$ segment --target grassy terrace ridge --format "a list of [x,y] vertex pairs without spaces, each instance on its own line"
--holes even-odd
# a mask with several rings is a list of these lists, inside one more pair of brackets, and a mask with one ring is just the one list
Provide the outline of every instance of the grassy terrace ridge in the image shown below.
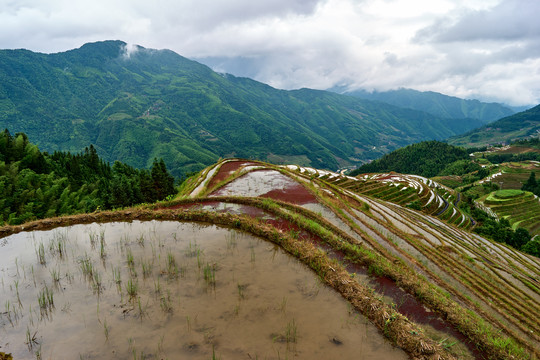
[[[213,181],[226,162],[249,160],[223,160],[189,179],[176,200],[122,210],[43,220],[18,226],[0,228],[0,237],[16,232],[37,230],[87,222],[145,220],[150,219],[206,222],[240,229],[274,242],[314,270],[324,282],[335,289],[379,328],[389,340],[417,359],[448,359],[461,357],[457,350],[399,313],[401,304],[384,301],[380,293],[366,285],[346,270],[347,263],[361,266],[374,275],[386,277],[455,327],[489,359],[522,359],[539,358],[540,328],[535,315],[540,313],[540,260],[526,255],[500,244],[488,241],[457,227],[455,215],[449,206],[444,213],[449,223],[414,210],[358,193],[341,185],[354,183],[352,179],[344,178],[337,180],[334,175],[323,171],[294,169],[259,163],[262,168],[272,170],[301,184],[316,199],[321,212],[275,199],[259,197],[234,196],[218,197],[211,195],[214,191],[233,184],[256,170],[239,167],[228,172],[223,180]],[[203,207],[207,202],[244,205],[258,208],[270,216],[281,219],[291,225],[281,230],[262,218],[220,212],[214,205]],[[303,239],[295,229],[299,229],[318,238],[329,252]],[[331,258],[332,252],[341,252],[344,256],[342,261]],[[176,211],[166,208],[179,207]]]
[[[486,247],[480,248],[475,244],[471,244],[474,240],[473,235],[468,235],[468,240],[452,251],[461,256],[455,259],[447,253],[450,246],[437,247],[432,244],[427,246],[390,224],[390,220],[383,215],[385,223],[380,223],[374,227],[359,218],[353,213],[359,210],[372,221],[379,221],[381,214],[375,217],[372,213],[375,208],[369,208],[375,199],[362,198],[366,201],[358,201],[345,193],[340,187],[318,180],[329,176],[328,172],[315,172],[311,169],[302,173],[281,167],[267,165],[267,167],[283,173],[292,178],[298,178],[300,183],[306,186],[340,218],[358,233],[363,241],[369,242],[382,257],[400,262],[414,262],[418,266],[426,268],[421,262],[427,258],[419,261],[395,244],[397,238],[401,237],[409,245],[416,244],[417,250],[428,257],[441,253],[434,263],[472,293],[464,296],[454,285],[446,284],[444,292],[450,293],[458,298],[460,303],[466,303],[471,310],[457,310],[455,318],[447,314],[442,317],[450,318],[472,339],[482,347],[507,348],[513,348],[512,341],[508,342],[497,340],[495,335],[499,330],[485,338],[486,333],[485,326],[491,322],[501,329],[538,356],[536,347],[522,337],[532,337],[533,344],[539,340],[535,332],[529,334],[529,326],[537,327],[533,314],[540,310],[535,300],[530,311],[515,305],[517,303],[531,303],[530,295],[522,294],[522,287],[527,287],[531,283],[519,274],[523,270],[536,272],[534,276],[537,283],[539,278],[538,267],[539,263],[532,265],[520,255],[515,258],[514,251],[494,245],[499,250],[512,258],[503,268],[503,273],[514,272],[512,276],[522,282],[509,284],[497,269],[501,266],[491,266],[492,259],[487,262],[483,260],[492,257]],[[482,314],[483,321],[460,318],[459,314],[472,313]],[[458,242],[459,237],[451,233],[431,234],[440,237],[437,241],[445,241],[447,236]],[[502,297],[501,301],[489,303],[483,301],[487,296]],[[429,304],[424,294],[415,294],[414,290],[410,289],[413,294]],[[520,314],[524,311],[532,317],[517,316],[520,320],[513,319],[515,314]],[[533,296],[538,297],[538,287],[532,284]],[[328,185],[334,192],[334,196],[325,196],[329,191]],[[230,182],[239,176],[241,169],[235,175],[231,175]],[[368,228],[364,231],[357,226],[359,222]],[[434,300],[435,303],[445,304],[444,299]],[[385,247],[378,244],[381,240],[386,242]],[[446,283],[439,279],[438,285]],[[389,243],[393,248],[388,252]],[[225,185],[229,182],[225,180],[221,184]],[[432,303],[429,307],[434,308]]]

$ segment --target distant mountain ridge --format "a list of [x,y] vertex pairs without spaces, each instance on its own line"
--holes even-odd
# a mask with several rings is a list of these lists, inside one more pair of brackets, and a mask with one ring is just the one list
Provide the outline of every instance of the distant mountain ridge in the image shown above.
[[485,124],[516,113],[513,109],[497,103],[486,103],[475,100],[468,100],[450,96],[431,91],[423,92],[411,89],[404,89],[404,88],[382,92],[370,92],[363,90],[346,91],[343,89],[336,88],[337,92],[365,99],[385,102],[400,107],[423,111],[439,117],[457,119],[462,119],[466,118],[482,120]]
[[477,129],[471,131],[462,135],[453,137],[448,139],[448,143],[460,146],[468,146],[473,147],[491,144],[508,143],[515,140],[531,138],[532,137],[540,137],[540,104],[530,109],[507,117],[506,117]]
[[110,161],[119,160],[138,168],[150,167],[154,158],[163,158],[171,172],[176,176],[200,169],[221,157],[234,156],[277,162],[288,162],[329,169],[358,164],[410,143],[432,139],[444,139],[482,125],[482,121],[467,119],[444,119],[422,112],[323,91],[304,89],[292,91],[279,90],[253,80],[216,73],[206,66],[187,59],[169,50],[153,50],[137,46],[129,47],[123,41],[104,41],[84,45],[80,48],[57,54],[44,54],[23,50],[0,50],[0,128],[7,128],[11,133],[24,132],[44,151],[60,150],[77,152],[92,144],[104,159]]

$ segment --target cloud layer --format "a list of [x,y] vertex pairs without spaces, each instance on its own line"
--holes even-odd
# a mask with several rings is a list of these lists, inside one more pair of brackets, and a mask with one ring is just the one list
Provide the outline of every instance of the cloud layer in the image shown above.
[[136,0],[96,0],[92,2],[73,0],[0,0],[0,48],[27,48],[35,51],[56,52],[81,46],[85,42],[109,39],[118,39],[152,48],[168,48],[188,57],[209,64],[217,70],[254,78],[276,87],[287,89],[305,87],[324,89],[338,85],[356,88],[383,90],[401,87],[437,91],[451,95],[519,105],[540,103],[540,22],[534,18],[540,11],[540,2],[536,0],[262,0],[159,0],[155,2]]

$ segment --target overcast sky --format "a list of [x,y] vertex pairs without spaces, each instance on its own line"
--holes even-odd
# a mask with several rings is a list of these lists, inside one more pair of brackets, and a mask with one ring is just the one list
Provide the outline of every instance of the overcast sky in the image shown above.
[[151,48],[167,48],[189,58],[210,64],[215,70],[254,78],[278,88],[291,89],[304,87],[326,89],[337,85],[370,90],[384,90],[402,87],[440,92],[460,97],[502,102],[512,105],[540,104],[540,0],[155,0],[0,0],[0,49],[22,48],[50,53],[79,47],[87,42],[112,39],[117,39]]

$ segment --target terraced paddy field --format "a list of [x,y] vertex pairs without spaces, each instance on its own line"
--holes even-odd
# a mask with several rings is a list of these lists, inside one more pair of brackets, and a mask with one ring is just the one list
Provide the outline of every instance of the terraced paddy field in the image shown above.
[[[281,167],[245,160],[230,159],[221,161],[188,181],[175,201],[124,210],[50,219],[18,226],[0,228],[2,251],[11,254],[0,261],[3,279],[2,296],[10,301],[1,316],[3,334],[12,336],[0,346],[22,358],[46,354],[67,354],[92,359],[108,354],[111,358],[166,358],[178,353],[201,359],[369,358],[462,359],[524,359],[539,358],[540,260],[468,232],[465,225],[441,216],[451,195],[431,191],[426,200],[430,214],[371,196],[340,184],[361,180],[301,167]],[[54,341],[55,326],[70,323],[77,349]],[[67,234],[65,260],[58,253],[63,234]],[[305,306],[312,319],[305,319],[297,310]],[[414,192],[427,191],[421,178]],[[311,303],[311,298],[328,295],[321,303]],[[277,291],[264,301],[271,287]],[[326,310],[334,322],[322,317]],[[88,305],[79,310],[78,300]],[[47,300],[52,293],[54,304]]]
[[457,207],[460,197],[459,193],[441,184],[430,179],[415,175],[409,175],[393,173],[387,174],[367,174],[361,175],[356,178],[348,177],[343,177],[327,174],[320,176],[320,180],[325,180],[328,184],[337,185],[342,188],[352,191],[357,194],[361,194],[421,211],[426,214],[432,215],[463,228],[470,228],[473,224],[472,219],[465,213]]
[[7,300],[2,318],[2,350],[12,353],[15,359],[38,357],[50,359],[159,358],[206,359],[217,358],[347,358],[382,359],[407,359],[406,353],[390,344],[366,318],[351,308],[343,298],[326,286],[308,269],[278,247],[245,233],[209,225],[164,221],[133,221],[69,226],[47,231],[15,234],[4,239],[2,266],[2,298]]
[[500,166],[501,174],[493,180],[501,189],[521,189],[522,185],[527,181],[529,177],[531,172],[535,173],[537,180],[540,175],[540,163],[529,161],[530,162],[510,163],[505,163]]
[[507,218],[513,228],[522,227],[526,229],[533,235],[540,235],[540,199],[532,193],[520,190],[501,190],[490,193],[479,200],[496,213],[499,218]]

